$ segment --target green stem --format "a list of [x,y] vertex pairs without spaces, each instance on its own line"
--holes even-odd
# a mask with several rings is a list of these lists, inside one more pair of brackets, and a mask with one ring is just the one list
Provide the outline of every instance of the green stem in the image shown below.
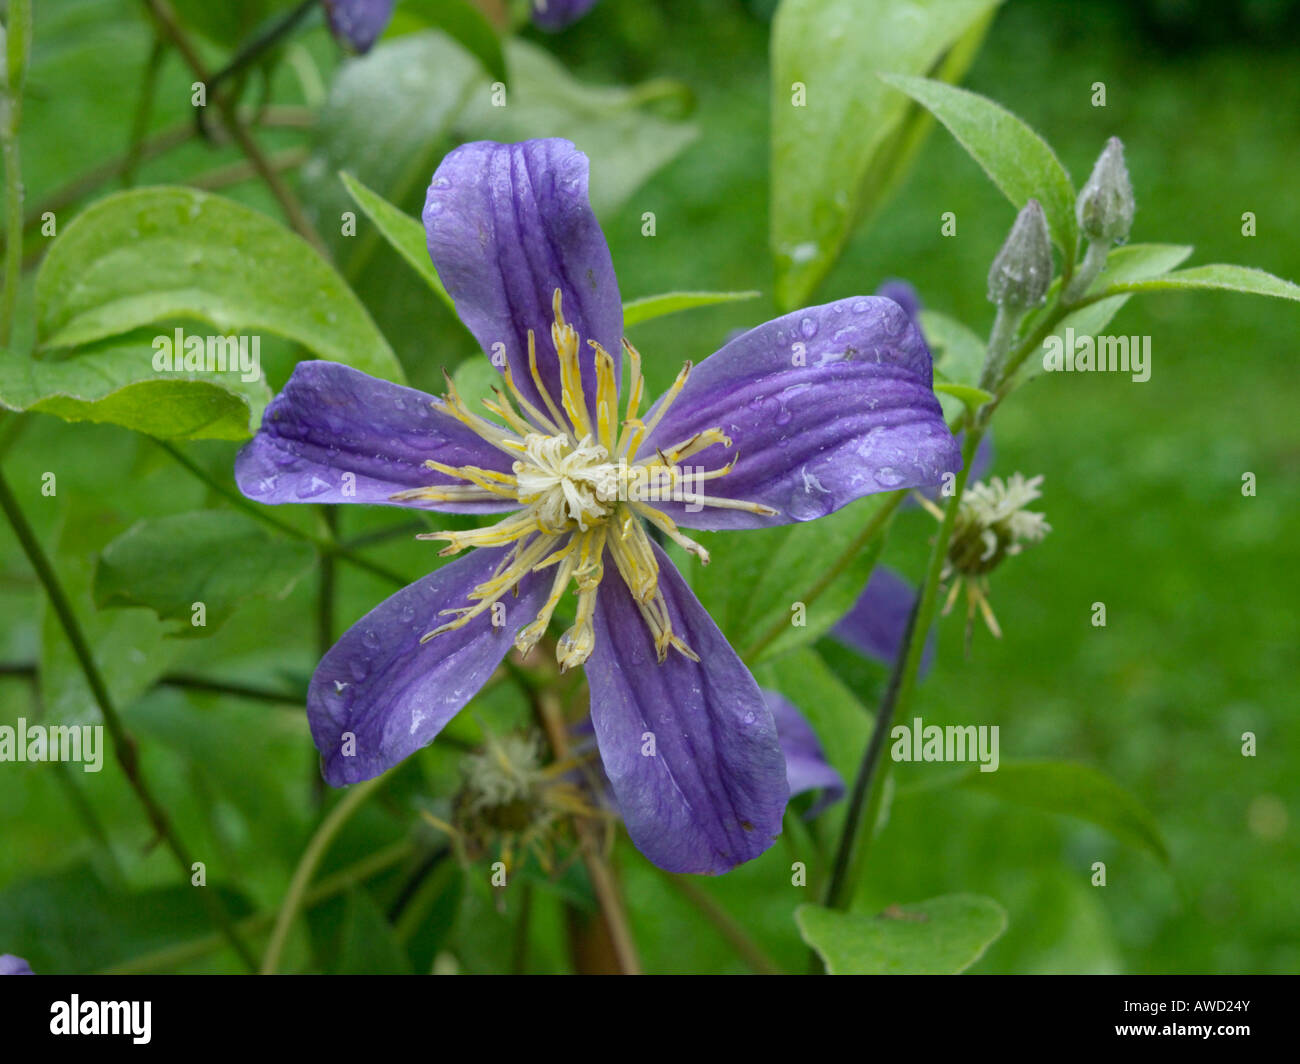
[[319,9],[319,0],[303,0],[298,6],[282,14],[263,31],[239,48],[227,65],[213,75],[206,85],[210,93],[225,81],[244,70],[266,52],[290,34],[306,16]]
[[151,122],[159,72],[167,49],[161,37],[155,33],[142,81],[140,95],[133,121],[129,144],[121,174],[121,182],[124,188],[130,188],[134,183],[137,169],[141,161],[149,126]]
[[[66,594],[1,472],[0,473],[0,504],[41,583],[78,661],[95,700],[99,707],[118,762],[158,836],[166,841],[188,883],[194,864],[162,806],[153,796],[139,764],[134,740],[125,729]],[[200,895],[215,924],[252,971],[256,968],[252,955],[237,934],[216,893],[200,888]]]
[[343,827],[364,803],[386,780],[382,775],[352,786],[320,824],[299,861],[280,909],[262,961],[260,974],[276,974],[293,924],[304,903],[310,882],[326,852]]
[[[280,205],[292,227],[325,258],[329,257],[323,241],[309,220],[300,202],[272,165],[240,118],[237,108],[222,92],[212,91],[212,102],[217,108],[227,129]],[[167,0],[143,0],[159,29],[178,50],[195,77],[206,86],[211,83],[211,77],[194,44],[180,24]]]
[[923,586],[908,622],[901,650],[873,727],[873,731],[853,788],[826,897],[826,905],[847,911],[856,892],[878,816],[884,781],[888,774],[888,764],[883,757],[883,749],[894,718],[910,703],[923,650],[937,605],[940,582],[951,537],[973,457],[983,433],[982,427],[970,426],[963,445],[963,468],[957,477],[954,494],[948,501],[941,526],[932,548]]
[[3,164],[5,179],[5,229],[6,235],[4,284],[0,297],[0,346],[8,346],[11,336],[23,260],[23,189],[20,157],[19,132],[21,125],[22,95],[31,31],[30,0],[9,0],[7,11],[6,38],[6,84],[3,88],[3,127],[0,131],[3,142]]
[[747,933],[742,925],[737,921],[708,894],[685,877],[656,869],[664,880],[698,910],[719,932],[751,970],[760,975],[781,975],[781,970],[772,959]]
[[1063,278],[1062,289],[1064,302],[1072,303],[1078,300],[1103,270],[1109,253],[1110,245],[1106,240],[1090,240],[1078,272],[1067,285]]
[[311,543],[325,555],[336,556],[399,587],[404,587],[412,581],[395,572],[368,560],[331,539],[315,536],[278,519],[237,492],[228,488],[209,474],[172,444],[153,437],[149,437],[183,467],[212,490],[261,522],[290,536]]
[[[303,900],[303,908],[307,910],[343,893],[404,861],[415,852],[412,844],[402,840],[322,880],[306,894]],[[109,975],[130,975],[170,970],[217,951],[225,943],[220,935],[212,934],[176,944],[130,960],[99,973]],[[276,912],[268,911],[247,917],[238,923],[237,928],[242,935],[253,936],[263,933],[275,923]]]

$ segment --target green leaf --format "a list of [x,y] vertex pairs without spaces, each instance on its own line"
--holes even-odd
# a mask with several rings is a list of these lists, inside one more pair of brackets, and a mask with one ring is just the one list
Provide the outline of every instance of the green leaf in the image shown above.
[[[1109,254],[1105,268],[1087,291],[1091,294],[1118,283],[1161,276],[1176,267],[1190,255],[1193,249],[1186,245],[1148,244],[1133,244],[1113,249]],[[1125,294],[1108,297],[1067,314],[1051,334],[1064,340],[1066,329],[1072,329],[1075,336],[1096,336],[1102,332],[1131,296]],[[1026,380],[1042,372],[1042,358],[1030,355],[1020,372]],[[1022,335],[1029,335],[1035,327],[1036,316],[1031,316],[1022,328]],[[1047,306],[1051,306],[1059,284],[1058,278],[1049,294]]]
[[[950,423],[967,408],[967,399],[977,399],[977,382],[981,379],[986,353],[984,342],[964,324],[948,316],[932,310],[922,310],[919,315],[920,327],[934,358],[935,390],[941,404],[945,420]],[[975,389],[959,395],[946,389],[955,388]]]
[[347,173],[342,171],[339,176],[350,194],[388,242],[429,286],[443,303],[454,312],[454,302],[439,278],[429,253],[426,232],[420,221],[408,215]]
[[[0,938],[6,949],[26,958],[38,974],[86,974],[161,949],[194,936],[195,928],[206,928],[210,922],[198,889],[185,885],[128,892],[105,884],[88,865],[79,865],[50,875],[13,883],[0,892]],[[201,889],[219,892],[221,902],[235,919],[249,914],[252,908],[244,896],[226,888],[213,885]]]
[[1052,237],[1068,261],[1074,262],[1077,246],[1077,224],[1074,212],[1076,194],[1063,166],[1048,144],[1016,116],[983,96],[941,82],[916,77],[882,74],[882,80],[906,93],[936,116],[1019,210],[1031,198],[1037,198],[1046,214]]
[[[733,646],[752,664],[812,642],[829,630],[850,608],[867,583],[884,538],[879,534],[859,543],[860,538],[885,506],[890,494],[877,494],[857,501],[835,513],[815,520],[738,533],[692,533],[713,555],[708,567],[693,558],[689,564],[693,587]],[[794,625],[796,603],[805,604],[804,625]],[[827,572],[832,560],[848,557],[836,573]]]
[[761,293],[757,291],[719,292],[682,291],[641,298],[624,303],[623,308],[625,328],[664,316],[699,307],[747,300],[759,297]]
[[1131,293],[1197,289],[1230,291],[1268,296],[1296,301],[1300,301],[1300,286],[1259,269],[1227,264],[1209,264],[1142,280],[1121,281],[1110,285],[1108,290]]
[[486,72],[496,81],[507,82],[507,69],[500,39],[491,23],[481,9],[467,0],[403,0],[394,12],[389,32],[394,35],[430,27],[442,30],[478,60]]
[[794,914],[803,938],[824,960],[828,974],[958,974],[974,964],[1007,927],[1007,915],[1002,906],[988,897],[956,893],[905,906],[891,906],[878,915],[839,912],[811,904],[801,905]]
[[975,386],[982,374],[986,353],[984,341],[963,323],[945,314],[927,309],[919,312],[919,321],[923,335],[933,354],[935,369],[941,371],[949,381]]
[[994,398],[992,394],[980,388],[941,379],[941,375],[936,370],[936,382],[934,386],[934,392],[949,396],[958,400],[972,413]]
[[[205,510],[140,521],[103,548],[95,574],[93,592],[97,607],[147,607],[164,620],[181,621],[176,636],[204,636],[216,630],[244,600],[256,597],[283,598],[314,563],[315,551],[309,544],[272,536],[252,518],[233,510]],[[205,605],[206,627],[192,624],[192,610],[195,603]]]
[[[873,77],[878,70],[937,74],[952,81],[961,77],[972,59],[996,4],[993,0],[924,0],[904,5],[888,0],[783,0],[773,23],[771,245],[776,263],[776,299],[786,309],[803,305],[830,269],[858,220],[872,213],[894,187],[919,146],[927,126],[913,107]],[[805,87],[804,105],[797,106],[793,96],[797,85]]]
[[74,358],[61,361],[38,360],[11,352],[0,352],[0,408],[49,414],[71,422],[84,421],[112,424],[165,439],[248,439],[271,395],[263,378],[243,382],[239,372],[201,371],[170,372],[153,369],[153,349],[147,337],[124,337],[89,346]]
[[[68,508],[54,544],[52,562],[111,697],[120,708],[130,706],[168,669],[179,652],[179,642],[166,638],[165,626],[150,610],[126,609],[103,612],[94,610],[92,592],[94,560],[120,522],[111,506],[120,500],[115,494],[108,505],[87,492],[68,496]],[[43,594],[38,600],[40,695],[49,720],[91,724],[99,718],[97,703],[58,616]],[[131,447],[145,444],[137,437],[123,437]],[[130,461],[120,454],[119,461]]]
[[393,928],[370,895],[362,891],[352,889],[347,896],[347,906],[343,924],[341,951],[333,972],[352,974],[411,974],[411,965],[404,951],[396,939]]
[[593,85],[576,80],[562,63],[542,48],[517,39],[507,44],[506,57],[512,76],[506,106],[495,106],[487,84],[469,95],[467,104],[454,124],[460,140],[487,139],[506,142],[558,135],[570,139],[591,158],[590,200],[597,215],[606,215],[617,209],[653,174],[682,152],[698,135],[697,128],[687,123],[658,116],[646,106],[655,100],[655,92],[677,93],[677,85],[662,82],[626,88]]
[[1097,825],[1127,844],[1147,851],[1166,864],[1171,858],[1155,819],[1133,795],[1105,774],[1087,765],[1061,761],[1003,761],[995,772],[982,772],[974,768],[951,774],[914,790],[918,792],[938,786],[954,786],[987,794],[1012,803],[1052,813],[1074,817]]
[[300,343],[321,358],[341,362],[380,378],[404,382],[402,370],[389,346],[347,284],[307,242],[264,215],[235,202],[192,189],[164,186],[116,193],[97,202],[75,219],[51,247],[36,278],[37,340],[45,348],[75,347],[168,319],[193,318],[209,323],[223,334],[264,330]]

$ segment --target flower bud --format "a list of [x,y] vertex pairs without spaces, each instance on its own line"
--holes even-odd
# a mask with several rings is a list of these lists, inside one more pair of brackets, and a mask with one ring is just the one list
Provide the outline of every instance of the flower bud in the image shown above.
[[1018,215],[1009,235],[993,262],[988,277],[988,299],[997,305],[1023,309],[1041,304],[1047,292],[1052,276],[1052,256],[1046,218],[1038,200],[1030,199]]
[[1089,239],[1109,243],[1122,242],[1127,239],[1134,216],[1135,202],[1132,187],[1124,160],[1122,141],[1112,136],[1099,157],[1088,180],[1079,195],[1076,206],[1076,214],[1082,231]]

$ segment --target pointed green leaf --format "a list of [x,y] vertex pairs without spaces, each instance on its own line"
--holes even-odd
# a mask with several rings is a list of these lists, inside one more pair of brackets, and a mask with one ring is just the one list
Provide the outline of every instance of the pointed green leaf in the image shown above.
[[845,913],[810,904],[801,905],[794,913],[803,939],[823,958],[828,974],[958,974],[973,965],[1006,928],[1007,918],[1004,908],[990,898],[968,894],[954,894],[902,906],[891,906],[876,916],[853,912]]
[[429,286],[443,303],[454,312],[454,302],[439,278],[428,251],[426,232],[421,222],[402,211],[346,172],[342,172],[339,176],[354,200],[389,243]]
[[1300,286],[1259,269],[1227,264],[1211,264],[1187,269],[1144,280],[1121,281],[1110,285],[1107,290],[1122,293],[1128,293],[1199,289],[1230,291],[1268,296],[1296,301],[1300,301]]
[[[144,607],[152,610],[163,620],[180,621],[175,636],[202,636],[214,632],[244,600],[254,597],[283,598],[312,566],[316,554],[307,543],[270,535],[260,523],[234,510],[204,510],[139,521],[103,549],[94,577],[93,592],[97,608]],[[195,603],[203,603],[206,624],[200,627],[193,623]]]
[[623,303],[625,329],[630,327],[660,317],[699,307],[746,300],[759,297],[761,293],[757,291],[719,292],[682,291],[641,298]]
[[965,324],[940,312],[926,309],[919,313],[919,322],[923,335],[933,354],[935,368],[951,381],[975,386],[980,378],[986,355],[985,342]]
[[77,217],[53,243],[36,277],[37,335],[41,348],[76,347],[168,319],[193,318],[212,324],[221,334],[264,330],[300,343],[319,357],[344,363],[383,379],[404,382],[401,366],[356,296],[338,274],[306,241],[261,213],[237,203],[193,189],[162,186],[116,193],[97,202]]
[[944,380],[936,370],[936,381],[933,388],[936,393],[954,398],[964,405],[972,413],[994,398],[993,394],[974,386]]
[[936,116],[1019,210],[1031,198],[1038,199],[1045,212],[1054,242],[1060,247],[1067,260],[1074,261],[1077,245],[1077,224],[1075,216],[1075,191],[1063,166],[1048,144],[1020,119],[986,97],[937,81],[912,76],[882,74],[881,79],[909,95]]
[[[1094,294],[1114,284],[1160,276],[1175,268],[1191,254],[1193,247],[1185,245],[1149,244],[1132,244],[1113,249],[1109,254],[1105,268],[1089,288],[1088,293]],[[1072,329],[1075,336],[1095,336],[1101,333],[1131,296],[1124,294],[1101,299],[1068,314],[1050,334],[1064,339],[1067,329]],[[1020,371],[1026,379],[1042,372],[1042,356],[1031,354]],[[1035,321],[1032,317],[1023,325],[1022,336],[1032,333]],[[1059,285],[1058,280],[1048,298],[1049,308]]]
[[857,221],[877,208],[915,154],[926,128],[911,115],[905,100],[875,79],[877,70],[936,75],[954,80],[962,76],[974,55],[997,0],[922,0],[904,5],[890,0],[784,0],[773,21],[771,244],[777,267],[776,302],[787,309],[804,304],[834,263]]

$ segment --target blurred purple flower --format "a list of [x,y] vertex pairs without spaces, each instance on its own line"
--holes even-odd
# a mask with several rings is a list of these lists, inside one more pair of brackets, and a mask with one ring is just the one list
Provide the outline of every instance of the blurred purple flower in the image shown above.
[[[931,363],[916,330],[893,302],[863,296],[797,312],[752,329],[694,368],[688,363],[666,393],[644,413],[640,355],[623,338],[622,304],[609,250],[588,200],[588,159],[566,140],[535,140],[517,144],[471,143],[448,154],[433,177],[424,213],[431,257],[462,318],[504,377],[505,390],[483,404],[499,421],[470,411],[451,384],[445,401],[327,362],[301,362],[235,464],[243,493],[258,501],[387,503],[461,513],[513,512],[491,527],[423,534],[449,543],[443,554],[478,548],[395,594],[355,624],[321,660],[308,691],[308,714],[327,780],[337,786],[374,777],[429,743],[492,674],[512,644],[525,654],[541,639],[568,584],[577,583],[576,621],[557,643],[561,667],[586,666],[593,723],[604,768],[633,841],[653,862],[670,871],[719,873],[766,850],[778,833],[789,789],[773,716],[754,680],[645,525],[707,560],[707,552],[679,530],[760,528],[821,517],[868,493],[936,483],[961,460],[931,387]],[[623,349],[631,361],[625,414],[618,409]]]
[[[831,630],[831,637],[868,658],[892,665],[899,653],[907,623],[917,591],[895,570],[877,564],[865,588],[849,611]],[[926,643],[917,676],[922,678],[931,666],[934,652],[934,640],[932,632]]]
[[33,971],[27,962],[22,958],[9,954],[2,954],[0,958],[0,976],[7,975],[34,975]]
[[823,748],[814,731],[797,707],[777,692],[764,689],[762,695],[775,721],[779,741],[785,758],[787,779],[791,797],[807,791],[819,789],[823,791],[821,798],[808,810],[807,817],[811,820],[827,806],[843,797],[846,789],[843,778],[827,761]]
[[392,14],[394,0],[322,0],[330,28],[336,39],[362,54],[367,53],[387,26]]

